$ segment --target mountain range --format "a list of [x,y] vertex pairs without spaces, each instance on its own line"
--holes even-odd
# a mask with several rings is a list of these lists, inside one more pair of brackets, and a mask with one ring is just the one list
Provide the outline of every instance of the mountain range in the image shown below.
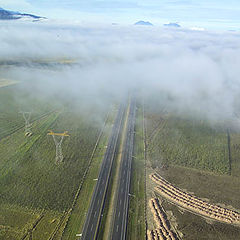
[[177,23],[167,23],[169,24],[164,24],[165,27],[171,27],[180,28],[181,26]]
[[2,8],[0,8],[0,20],[19,20],[19,19],[23,20],[38,21],[45,19],[47,18],[43,17],[42,17],[31,14],[17,12],[13,11],[9,11]]
[[134,24],[135,25],[142,25],[149,26],[153,26],[153,24],[147,21],[139,21]]

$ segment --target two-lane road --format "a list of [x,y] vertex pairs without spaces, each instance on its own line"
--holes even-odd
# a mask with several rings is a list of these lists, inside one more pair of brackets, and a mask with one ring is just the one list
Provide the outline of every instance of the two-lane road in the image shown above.
[[93,240],[97,239],[98,232],[100,224],[105,201],[111,173],[113,162],[116,155],[120,132],[123,118],[125,110],[126,105],[121,105],[118,111],[112,131],[105,154],[103,160],[97,183],[93,194],[89,210],[87,216],[82,235],[81,240]]

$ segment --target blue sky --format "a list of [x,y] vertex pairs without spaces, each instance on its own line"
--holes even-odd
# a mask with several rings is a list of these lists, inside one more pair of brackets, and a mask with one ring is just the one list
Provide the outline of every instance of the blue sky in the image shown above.
[[131,24],[139,20],[147,20],[152,22],[156,25],[160,26],[165,23],[172,22],[179,22],[182,26],[189,27],[201,27],[211,29],[217,29],[240,30],[240,1],[238,0],[186,0],[142,0],[138,1],[134,0],[50,0],[0,0],[0,7],[12,10],[25,11],[56,19],[62,19],[77,20],[85,22],[114,22],[127,24]]

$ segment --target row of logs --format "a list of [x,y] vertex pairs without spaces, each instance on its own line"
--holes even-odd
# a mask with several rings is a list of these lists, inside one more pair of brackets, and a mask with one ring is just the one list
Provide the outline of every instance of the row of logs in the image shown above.
[[154,220],[157,226],[157,229],[153,230],[150,231],[149,229],[147,232],[148,240],[176,240],[178,239],[171,229],[165,213],[159,203],[158,199],[152,199],[149,201],[149,205],[154,217]]
[[159,185],[155,189],[164,197],[168,199],[174,203],[191,211],[196,213],[218,221],[233,224],[240,224],[240,215],[238,212],[231,210],[218,206],[210,204],[207,202],[200,199],[195,196],[185,192],[182,190],[174,186],[170,183],[157,174],[153,174],[149,177]]

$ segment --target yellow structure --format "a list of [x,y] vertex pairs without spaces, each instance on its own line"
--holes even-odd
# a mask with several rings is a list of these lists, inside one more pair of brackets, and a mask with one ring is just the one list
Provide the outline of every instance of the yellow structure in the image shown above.
[[66,136],[70,136],[68,133],[68,131],[64,131],[64,133],[55,133],[51,130],[48,131],[50,132],[46,135],[57,136],[64,136],[62,137]]

